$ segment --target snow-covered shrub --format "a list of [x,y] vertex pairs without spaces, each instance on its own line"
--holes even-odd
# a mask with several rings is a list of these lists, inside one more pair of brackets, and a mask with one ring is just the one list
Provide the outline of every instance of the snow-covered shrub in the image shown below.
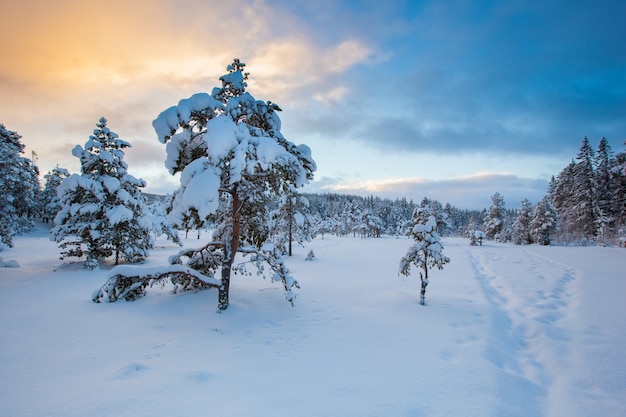
[[474,246],[478,245],[482,246],[483,241],[486,237],[484,232],[479,230],[473,230],[468,233],[469,235],[470,241],[470,245]]

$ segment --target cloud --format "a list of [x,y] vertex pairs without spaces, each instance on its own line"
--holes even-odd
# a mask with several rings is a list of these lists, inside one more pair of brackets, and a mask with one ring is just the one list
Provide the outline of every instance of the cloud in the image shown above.
[[549,1],[530,5],[526,2],[508,1],[489,5],[467,2],[424,2],[405,17],[394,16],[389,24],[404,28],[396,34],[371,26],[371,38],[378,38],[378,49],[388,48],[395,53],[387,62],[370,62],[358,72],[351,73],[343,100],[322,115],[318,111],[309,116],[316,121],[341,112],[346,120],[357,121],[346,135],[351,139],[388,152],[416,152],[426,151],[453,153],[482,152],[494,154],[556,155],[566,157],[575,153],[583,136],[599,139],[604,136],[619,150],[626,131],[626,120],[622,116],[626,108],[626,47],[615,40],[626,36],[615,14],[626,6],[583,8],[578,1],[564,9],[558,2]]
[[[3,24],[0,28],[0,46],[3,51],[3,64],[0,68],[1,122],[22,135],[28,151],[35,150],[40,154],[40,168],[44,172],[59,164],[73,170],[79,169],[69,151],[74,145],[85,142],[100,116],[108,117],[113,130],[134,144],[149,143],[154,137],[151,122],[162,110],[197,92],[212,90],[234,56],[246,61],[251,74],[249,91],[260,99],[269,99],[289,108],[296,107],[303,97],[317,96],[316,102],[329,103],[347,94],[347,87],[333,80],[341,79],[342,73],[368,59],[373,49],[359,40],[344,36],[320,40],[316,28],[288,9],[272,2],[239,0],[219,3],[194,0],[153,2],[148,0],[126,1],[95,1],[62,0],[52,3],[41,0],[26,0],[0,5]],[[129,157],[145,165],[158,153],[149,149],[141,158]]]
[[[537,3],[514,0],[493,3],[453,2],[363,2],[256,0],[209,1],[201,0],[130,1],[24,0],[0,3],[0,47],[3,51],[3,64],[0,68],[0,122],[21,134],[28,150],[38,151],[42,173],[58,164],[72,169],[76,163],[69,150],[77,143],[83,144],[100,116],[108,117],[112,129],[135,145],[127,156],[132,174],[144,177],[162,165],[162,145],[157,143],[150,122],[164,109],[197,92],[210,92],[233,57],[240,58],[249,65],[249,91],[258,99],[276,101],[283,109],[283,130],[287,137],[309,141],[315,155],[328,153],[359,150],[360,157],[329,159],[338,166],[319,166],[321,176],[332,177],[338,170],[361,175],[376,164],[367,156],[368,166],[359,166],[368,154],[384,156],[386,176],[397,176],[389,159],[430,154],[454,157],[480,155],[506,160],[557,157],[563,167],[576,153],[583,135],[594,141],[605,135],[615,150],[622,150],[626,129],[626,48],[622,4],[583,6],[583,2],[544,1]],[[421,166],[415,175],[431,176]]]

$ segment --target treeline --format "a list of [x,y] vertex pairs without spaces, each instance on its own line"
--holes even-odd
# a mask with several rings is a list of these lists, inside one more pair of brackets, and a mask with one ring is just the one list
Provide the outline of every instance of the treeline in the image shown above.
[[602,138],[599,142],[597,150],[593,149],[587,137],[584,137],[578,155],[556,176],[551,178],[546,195],[533,206],[527,199],[523,201],[518,209],[513,213],[505,209],[504,198],[497,193],[492,197],[492,204],[485,219],[484,230],[487,237],[505,242],[512,241],[517,244],[537,243],[546,245],[551,243],[568,244],[593,244],[626,246],[626,153],[622,152],[614,155],[606,139]]
[[309,202],[309,211],[318,234],[330,233],[342,236],[350,235],[364,237],[386,235],[408,235],[411,225],[411,215],[416,207],[430,207],[436,212],[441,213],[442,222],[438,232],[444,236],[468,236],[473,231],[482,231],[488,239],[519,244],[593,244],[626,246],[626,152],[614,154],[605,138],[601,139],[595,151],[588,140],[585,136],[577,155],[556,177],[552,177],[545,196],[534,204],[525,198],[518,208],[507,208],[504,197],[497,192],[492,197],[491,207],[481,210],[467,210],[425,198],[418,203],[405,198],[392,200],[371,196],[367,197],[335,194],[304,194]]
[[308,210],[317,233],[322,235],[326,233],[342,236],[377,237],[382,234],[389,235],[407,235],[413,225],[412,214],[417,207],[429,207],[437,213],[443,213],[446,223],[440,226],[439,233],[446,236],[466,235],[467,231],[482,228],[485,210],[474,210],[460,209],[447,203],[443,205],[440,201],[424,198],[418,203],[405,198],[393,199],[382,198],[372,195],[368,197],[340,194],[324,193],[322,194],[303,194],[309,203]]
[[[384,235],[407,236],[412,228],[412,214],[417,207],[430,207],[442,221],[438,226],[438,232],[443,236],[469,236],[472,231],[482,231],[488,239],[519,244],[600,244],[625,246],[626,242],[626,152],[614,154],[605,138],[601,139],[595,151],[585,136],[577,155],[556,177],[552,177],[545,196],[534,204],[526,199],[516,208],[506,207],[504,196],[494,192],[491,206],[482,210],[467,210],[426,198],[418,202],[405,198],[393,199],[329,193],[307,193],[294,195],[280,201],[273,202],[261,220],[267,224],[274,240],[291,253],[291,242],[302,243],[314,237],[328,234],[366,238]],[[20,135],[0,125],[0,189],[4,190],[0,195],[0,249],[12,246],[12,237],[31,230],[35,217],[51,223],[68,202],[60,200],[58,188],[71,175],[65,168],[56,167],[44,176],[44,187],[40,182],[35,153],[30,159],[23,156],[24,145],[20,141]],[[144,204],[140,204],[145,227],[156,234],[166,234],[173,238],[166,214],[170,209],[172,196],[157,196],[141,192]],[[185,231],[214,228],[211,220],[190,217],[179,227]]]

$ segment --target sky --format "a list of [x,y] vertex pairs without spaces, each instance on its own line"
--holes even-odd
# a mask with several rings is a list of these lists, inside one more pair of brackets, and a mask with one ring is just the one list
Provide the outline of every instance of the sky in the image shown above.
[[85,144],[101,116],[108,118],[108,127],[133,145],[124,156],[131,174],[147,181],[147,192],[166,193],[176,190],[178,181],[165,170],[165,146],[158,141],[151,124],[160,112],[197,92],[211,92],[233,58],[240,58],[250,75],[248,91],[257,99],[275,102],[281,107],[282,132],[291,142],[308,144],[318,165],[315,179],[303,192],[333,192],[421,200],[424,196],[469,209],[488,208],[495,192],[501,193],[508,208],[517,208],[524,197],[535,203],[545,194],[550,176],[555,176],[576,156],[585,135],[594,147],[606,136],[614,153],[624,152],[626,136],[626,2],[619,1],[433,0],[382,1],[300,0],[105,0],[0,0],[0,51],[0,123],[21,135],[29,158],[34,150],[42,176],[57,165],[79,173],[80,165],[70,149]]

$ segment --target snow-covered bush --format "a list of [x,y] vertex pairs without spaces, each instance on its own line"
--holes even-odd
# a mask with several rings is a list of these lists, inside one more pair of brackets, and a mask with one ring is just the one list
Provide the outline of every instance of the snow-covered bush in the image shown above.
[[483,241],[486,237],[484,232],[479,230],[472,230],[468,232],[468,233],[470,241],[470,245],[474,246],[478,245],[482,246]]

